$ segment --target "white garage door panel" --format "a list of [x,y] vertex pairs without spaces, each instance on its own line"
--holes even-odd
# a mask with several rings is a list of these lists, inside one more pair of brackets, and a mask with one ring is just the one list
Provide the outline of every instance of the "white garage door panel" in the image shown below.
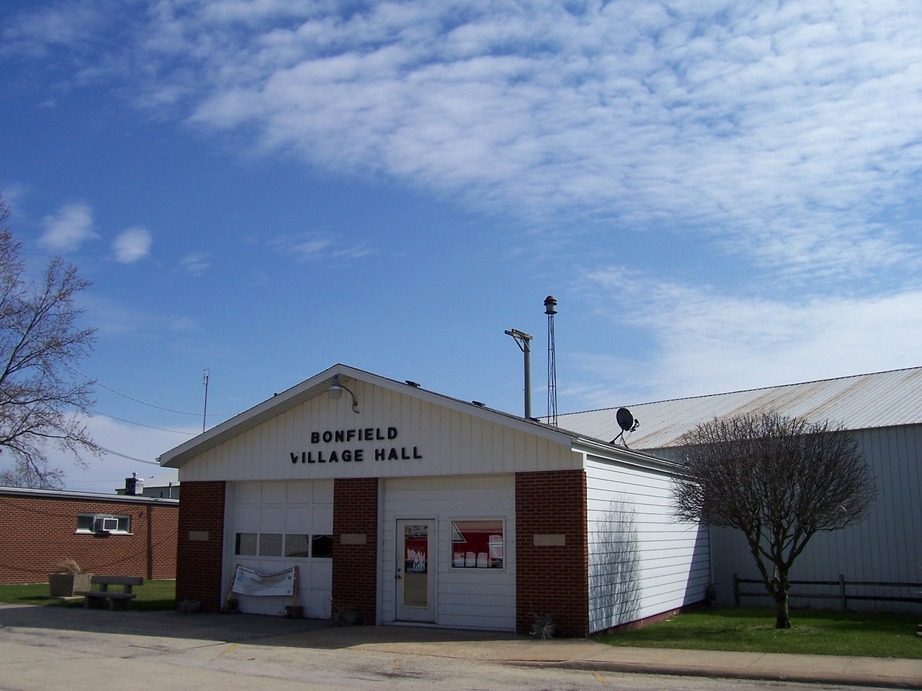
[[264,482],[262,489],[261,498],[262,504],[280,504],[285,503],[286,491],[286,483],[280,482]]
[[314,506],[311,520],[315,534],[332,534],[333,527],[332,504],[325,506]]
[[280,533],[284,531],[285,523],[284,517],[285,513],[283,508],[278,506],[263,506],[260,511],[260,533]]
[[[249,482],[233,483],[228,486],[230,512],[227,521],[231,528],[227,543],[228,552],[226,582],[230,582],[237,565],[242,565],[262,573],[275,573],[297,566],[299,570],[299,583],[297,604],[304,608],[305,616],[313,618],[328,618],[331,614],[332,560],[328,558],[290,557],[281,556],[251,555],[235,555],[236,533],[254,533],[260,535],[275,535],[306,536],[309,544],[312,535],[328,535],[332,534],[333,483],[329,480],[317,481],[267,482]],[[293,604],[290,597],[261,597],[238,595],[237,598],[242,612],[272,615],[285,615],[285,606]]]
[[313,518],[313,511],[309,508],[298,506],[289,506],[285,513],[285,532],[295,534],[304,533],[304,526],[311,526],[314,528],[319,528]]

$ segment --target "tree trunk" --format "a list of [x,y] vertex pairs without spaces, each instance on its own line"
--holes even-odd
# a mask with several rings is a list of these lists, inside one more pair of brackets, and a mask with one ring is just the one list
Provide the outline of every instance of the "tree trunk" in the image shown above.
[[775,629],[791,629],[791,623],[789,615],[788,600],[786,593],[780,601],[776,603],[776,620]]
[[791,623],[789,609],[789,597],[788,595],[789,587],[786,576],[780,583],[776,582],[775,587],[772,593],[775,601],[776,617],[775,629],[791,629]]

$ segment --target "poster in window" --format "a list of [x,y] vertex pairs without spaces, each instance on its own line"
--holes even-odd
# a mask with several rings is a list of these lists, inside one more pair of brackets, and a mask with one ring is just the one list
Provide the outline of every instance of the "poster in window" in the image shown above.
[[427,564],[428,532],[425,526],[407,526],[405,529],[404,544],[405,552],[405,571],[408,573],[427,573]]

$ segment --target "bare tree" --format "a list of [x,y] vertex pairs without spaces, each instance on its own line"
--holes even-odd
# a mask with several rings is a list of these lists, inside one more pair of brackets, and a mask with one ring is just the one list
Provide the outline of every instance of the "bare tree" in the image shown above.
[[57,258],[51,260],[39,281],[31,282],[25,276],[25,266],[20,257],[21,246],[4,226],[10,210],[0,198],[0,454],[6,455],[13,465],[0,473],[0,483],[18,486],[50,488],[60,486],[64,473],[50,464],[47,453],[51,446],[73,454],[76,463],[86,465],[81,453],[99,454],[99,450],[80,421],[79,414],[86,413],[93,403],[92,382],[74,376],[70,366],[88,353],[94,340],[94,330],[79,327],[77,321],[82,312],[75,304],[75,297],[90,284],[79,277],[76,268]]
[[773,413],[742,415],[703,423],[685,435],[686,453],[685,476],[674,483],[673,495],[678,517],[743,531],[765,587],[775,602],[777,628],[791,628],[788,598],[790,568],[815,533],[840,529],[863,519],[875,497],[873,477],[854,438],[843,429],[824,422],[814,423]]

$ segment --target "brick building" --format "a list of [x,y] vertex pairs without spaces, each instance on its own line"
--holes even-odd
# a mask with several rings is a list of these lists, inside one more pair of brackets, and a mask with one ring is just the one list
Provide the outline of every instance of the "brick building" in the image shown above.
[[150,579],[173,579],[176,572],[176,540],[179,509],[177,500],[86,493],[80,492],[0,487],[0,583],[7,584],[47,582],[47,573],[54,572],[61,561],[73,559],[85,570],[98,574],[138,576]]
[[[671,480],[677,468],[672,463],[607,442],[427,391],[412,382],[398,382],[338,364],[162,455],[161,464],[178,469],[183,493],[179,522],[177,598],[200,600],[206,610],[218,610],[226,600],[238,566],[266,575],[298,566],[297,602],[309,617],[351,616],[372,624],[412,622],[441,626],[528,632],[538,615],[554,618],[562,634],[579,636],[657,616],[704,599],[710,580],[707,530],[695,524],[674,522],[669,502]],[[292,597],[234,593],[243,612],[283,614]]]

